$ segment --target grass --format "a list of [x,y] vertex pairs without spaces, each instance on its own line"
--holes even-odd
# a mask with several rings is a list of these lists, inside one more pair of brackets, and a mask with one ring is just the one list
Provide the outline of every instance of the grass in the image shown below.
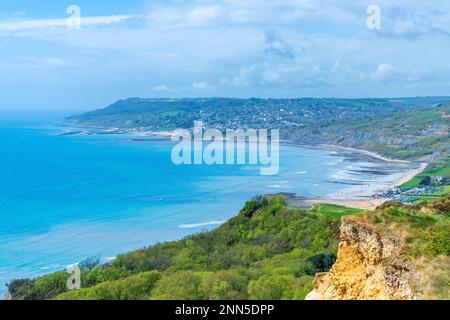
[[177,116],[181,116],[187,112],[183,110],[172,110],[170,111],[165,111],[158,113],[162,116],[170,117],[171,116],[175,117]]
[[410,180],[400,186],[400,189],[404,190],[408,190],[419,186],[421,182],[423,175],[421,174],[418,176],[417,176]]
[[435,196],[444,196],[448,194],[449,192],[450,194],[450,186],[449,185],[443,186],[441,187],[444,187],[444,191],[442,192],[438,191],[433,193],[432,195]]
[[412,262],[416,270],[421,270],[421,281],[423,294],[422,298],[428,300],[428,299],[435,300],[448,300],[450,295],[450,272],[449,274],[450,257],[446,256],[442,256],[434,259],[432,259],[421,257],[413,259]]
[[450,176],[450,164],[448,161],[445,165],[436,171],[435,174],[437,176]]
[[330,217],[333,221],[340,221],[343,216],[351,215],[360,214],[364,212],[364,210],[353,208],[338,205],[328,204],[317,204],[310,210],[318,215],[322,215]]
[[426,200],[437,200],[441,197],[435,196],[414,196],[409,198],[412,200],[410,201],[414,203],[415,202]]
[[[429,166],[426,170],[407,182],[401,185],[400,189],[404,190],[408,190],[417,187],[422,187],[421,182],[423,178],[428,177],[442,176],[443,177],[450,177],[450,161],[448,158],[442,161],[435,164]],[[450,186],[445,186],[446,192],[450,191]],[[441,194],[434,194],[437,195],[443,195]]]

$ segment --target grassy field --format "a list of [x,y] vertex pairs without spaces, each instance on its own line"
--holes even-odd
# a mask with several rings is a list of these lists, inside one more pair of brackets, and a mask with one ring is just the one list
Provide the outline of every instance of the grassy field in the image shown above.
[[359,209],[336,205],[330,204],[316,204],[311,210],[311,212],[313,212],[319,215],[322,215],[330,217],[333,221],[340,221],[343,215],[344,216],[358,214],[360,214],[364,212],[363,210]]
[[[401,185],[400,189],[404,191],[409,190],[416,187],[421,187],[425,186],[422,183],[423,179],[427,177],[434,177],[438,176],[448,178],[450,177],[450,160],[448,157],[430,165],[426,170],[409,181]],[[437,193],[433,194],[433,196],[442,196],[450,192],[450,185],[443,185],[445,192]]]

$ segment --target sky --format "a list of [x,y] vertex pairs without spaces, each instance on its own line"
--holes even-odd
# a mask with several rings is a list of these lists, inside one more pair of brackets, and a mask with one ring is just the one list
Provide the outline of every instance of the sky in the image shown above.
[[450,1],[436,0],[346,0],[189,0],[119,0],[97,1],[87,0],[55,1],[16,0],[0,2],[0,110],[25,110],[29,108],[45,108],[63,110],[87,110],[106,106],[117,100],[129,97],[274,97],[389,97],[450,95]]

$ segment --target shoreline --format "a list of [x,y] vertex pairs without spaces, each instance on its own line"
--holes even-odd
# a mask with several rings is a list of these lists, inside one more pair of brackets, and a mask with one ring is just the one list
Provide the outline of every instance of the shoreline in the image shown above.
[[[332,194],[320,197],[315,196],[306,198],[299,194],[290,197],[298,199],[294,201],[300,202],[300,206],[313,206],[314,204],[323,203],[333,204],[357,208],[365,210],[372,210],[383,203],[393,198],[380,198],[375,195],[396,188],[405,183],[424,171],[430,163],[425,162],[411,161],[406,160],[389,158],[373,151],[355,148],[329,144],[306,144],[291,140],[280,140],[280,144],[333,151],[345,151],[353,154],[364,155],[377,160],[388,163],[409,164],[413,167],[402,173],[392,174],[388,175],[391,180],[385,181],[383,188],[380,182],[372,181],[368,183],[368,188],[373,190],[366,194],[357,187],[351,187],[343,190],[337,194]],[[158,137],[170,140],[174,131],[164,130],[159,131],[155,130],[143,130],[129,131],[111,127],[101,127],[97,126],[90,128],[100,129],[111,134],[128,134],[141,137]],[[81,128],[88,129],[86,126]]]
[[[331,204],[367,210],[373,210],[384,203],[394,199],[385,197],[377,197],[376,194],[380,192],[384,192],[396,188],[409,181],[422,172],[427,168],[428,163],[421,163],[418,167],[413,168],[401,174],[395,179],[389,182],[385,187],[378,189],[376,192],[369,195],[365,194],[361,191],[358,191],[359,188],[351,188],[345,189],[338,194],[334,194],[322,197],[313,197],[305,199],[301,199],[301,197],[295,196],[290,199],[290,201],[294,206],[307,207],[307,206],[311,207],[316,204]],[[372,186],[379,186],[375,182]]]
[[373,151],[372,151],[350,147],[338,146],[337,145],[321,144],[320,146],[335,148],[342,150],[344,150],[364,154],[375,159],[381,160],[386,162],[403,163],[412,163],[412,161],[397,159],[389,158],[382,155]]
[[[280,144],[333,151],[343,151],[359,155],[363,155],[382,162],[404,164],[409,164],[413,167],[401,174],[397,173],[397,178],[394,174],[388,175],[390,179],[382,186],[380,182],[372,181],[368,182],[368,189],[372,189],[368,194],[356,187],[345,189],[338,193],[320,197],[315,196],[305,199],[302,195],[298,194],[296,196],[299,200],[294,200],[294,202],[299,202],[301,207],[310,206],[320,203],[327,203],[357,208],[367,210],[372,210],[383,203],[393,199],[389,198],[380,198],[375,195],[395,188],[412,179],[425,170],[428,165],[428,162],[420,162],[389,158],[373,151],[355,148],[329,144],[306,144],[291,140],[280,140]],[[142,141],[147,141],[144,137],[158,137],[169,141],[174,131],[164,130],[134,130],[121,129],[113,127],[106,127],[92,126],[93,129],[99,129],[110,134],[129,134],[133,136],[142,137]],[[89,128],[85,126],[80,128],[85,129]],[[92,133],[96,135],[102,133]],[[137,137],[135,141],[140,141]]]
[[[396,188],[412,179],[424,171],[428,167],[429,163],[389,158],[375,152],[367,150],[328,144],[307,145],[289,140],[283,140],[284,143],[291,145],[315,148],[326,150],[340,150],[367,156],[374,159],[389,163],[409,164],[413,167],[401,174],[397,173],[398,177],[393,178],[394,174],[390,175],[391,180],[386,183],[384,187],[380,188],[374,188],[374,192],[368,195],[358,190],[358,187],[352,187],[345,189],[338,194],[332,194],[321,197],[313,197],[305,198],[300,195],[288,196],[293,205],[303,208],[310,208],[316,204],[332,204],[366,210],[373,210],[385,202],[392,200],[392,198],[378,197],[376,195],[383,192]],[[372,187],[379,187],[380,183],[372,181]]]
[[428,162],[422,162],[388,158],[375,152],[367,150],[328,144],[308,145],[301,144],[294,141],[285,140],[284,142],[293,145],[317,148],[328,150],[342,150],[357,154],[365,155],[374,159],[389,163],[410,164],[411,168],[402,173],[392,174],[388,176],[392,179],[384,183],[386,186],[379,188],[373,188],[381,186],[380,182],[371,181],[373,192],[366,194],[357,187],[352,187],[345,189],[337,194],[332,194],[321,197],[311,197],[305,198],[300,195],[288,196],[292,205],[304,208],[310,208],[316,204],[331,204],[367,210],[373,210],[382,204],[393,199],[385,197],[377,197],[377,194],[385,192],[389,190],[397,188],[401,185],[411,180],[425,170],[429,164]]

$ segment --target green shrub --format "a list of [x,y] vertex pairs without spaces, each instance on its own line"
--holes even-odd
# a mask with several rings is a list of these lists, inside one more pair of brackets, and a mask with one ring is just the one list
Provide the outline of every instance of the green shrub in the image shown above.
[[133,275],[133,272],[122,267],[118,268],[114,268],[110,266],[98,266],[89,271],[90,272],[83,273],[82,278],[82,287],[91,287],[104,282],[117,280],[128,277]]
[[293,276],[273,275],[266,275],[258,279],[250,282],[248,286],[248,293],[250,299],[259,300],[274,300],[291,299],[293,296],[293,284],[295,279]]
[[10,293],[13,299],[24,300],[43,300],[48,299],[57,295],[64,292],[67,288],[67,281],[69,274],[64,271],[57,272],[41,277],[37,278],[34,280],[24,279],[26,280],[14,280],[9,284],[7,285]]
[[57,300],[144,300],[148,298],[157,281],[160,279],[160,273],[156,271],[152,271],[150,272],[140,273],[140,274],[119,280],[113,281],[108,281],[90,288],[75,290],[67,292],[58,296]]
[[31,291],[32,292],[34,285],[34,280],[28,279],[15,279],[17,280],[13,280],[8,284],[7,285],[8,291],[12,298],[13,299],[25,299],[30,296]]
[[421,233],[415,243],[416,254],[423,254],[428,255],[434,257],[441,255],[450,255],[450,221],[446,220],[448,221],[443,221],[429,228],[425,231]]
[[246,299],[246,288],[248,280],[246,278],[235,271],[221,271],[207,275],[202,281],[200,285],[199,289],[202,294],[203,298],[209,300],[239,300]]
[[198,300],[203,298],[203,294],[199,291],[199,287],[202,279],[200,274],[189,271],[180,271],[173,274],[167,274],[158,282],[151,295],[151,299],[158,300]]
[[313,283],[314,277],[312,276],[302,276],[298,278],[294,281],[293,288],[293,295],[292,299],[297,300],[304,300],[307,294],[311,292],[314,288]]

